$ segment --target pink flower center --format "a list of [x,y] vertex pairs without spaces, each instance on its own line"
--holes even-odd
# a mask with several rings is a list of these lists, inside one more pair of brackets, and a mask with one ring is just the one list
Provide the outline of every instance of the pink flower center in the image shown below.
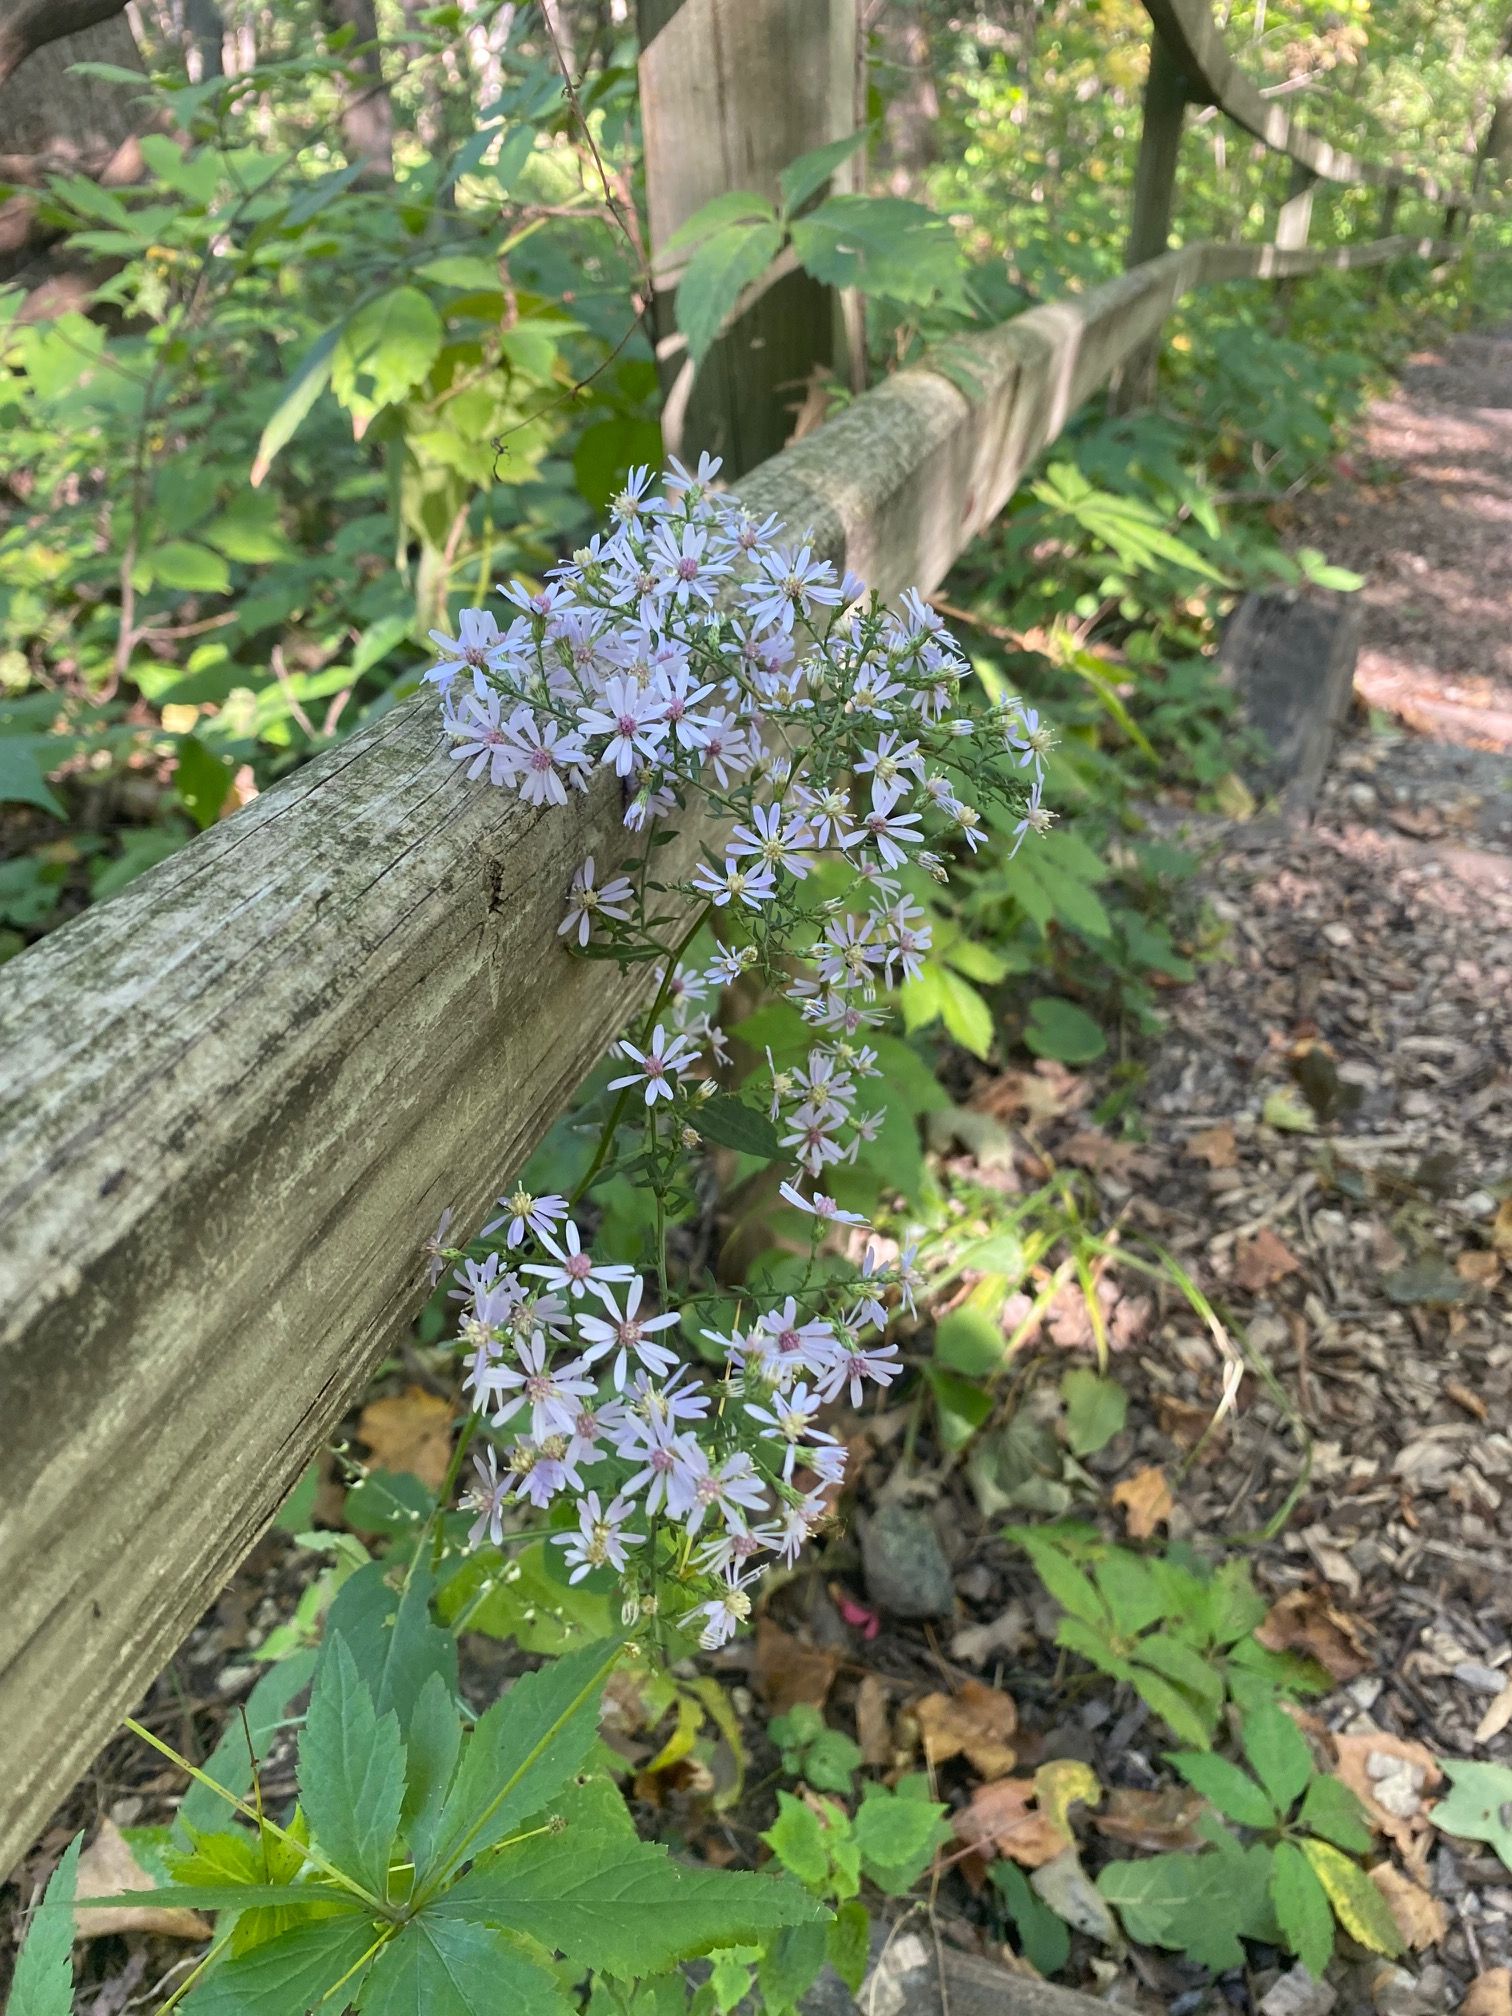
[[649,1461],[649,1467],[655,1471],[664,1474],[670,1472],[675,1466],[675,1457],[670,1450],[659,1448],[652,1452]]
[[788,1328],[779,1333],[778,1341],[779,1349],[785,1353],[795,1352],[801,1348],[801,1339],[796,1329]]
[[648,1079],[657,1080],[663,1079],[666,1074],[666,1067],[663,1059],[653,1053],[647,1056],[645,1063],[645,1072]]
[[570,1256],[565,1263],[564,1271],[573,1279],[579,1281],[587,1280],[591,1272],[592,1262],[589,1255],[580,1252]]
[[545,745],[539,745],[532,749],[529,761],[530,767],[540,774],[555,768],[555,757],[553,751]]
[[640,1343],[642,1335],[642,1325],[637,1321],[626,1319],[619,1324],[617,1334],[620,1345],[627,1348],[634,1348]]
[[679,558],[676,569],[677,578],[685,582],[690,582],[696,578],[699,570],[699,563],[696,557],[685,555]]
[[623,713],[617,720],[617,734],[626,739],[632,739],[637,732],[639,725],[635,717]]
[[553,1380],[543,1375],[535,1375],[526,1379],[524,1389],[527,1399],[533,1404],[539,1404],[551,1398],[555,1390]]

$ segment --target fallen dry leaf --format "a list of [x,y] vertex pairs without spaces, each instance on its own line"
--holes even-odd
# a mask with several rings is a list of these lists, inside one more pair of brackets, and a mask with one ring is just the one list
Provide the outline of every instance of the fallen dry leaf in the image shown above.
[[1326,1590],[1315,1586],[1292,1591],[1276,1602],[1254,1634],[1263,1647],[1276,1652],[1296,1651],[1315,1659],[1335,1681],[1346,1682],[1358,1677],[1371,1663],[1364,1646],[1362,1626],[1333,1604]]
[[1251,1237],[1240,1241],[1236,1246],[1231,1276],[1235,1285],[1249,1293],[1260,1293],[1299,1268],[1300,1263],[1283,1241],[1268,1227],[1263,1227]]
[[957,1837],[989,1860],[996,1852],[1033,1870],[1058,1857],[1070,1844],[1069,1839],[1044,1812],[1030,1806],[1036,1789],[1031,1779],[1002,1779],[976,1788],[969,1805],[950,1816]]
[[1021,1115],[1031,1124],[1051,1120],[1082,1105],[1090,1095],[1090,1084],[1054,1060],[1040,1059],[1032,1071],[1011,1070],[976,1088],[970,1102],[973,1107],[1005,1121]]
[[1426,1796],[1442,1778],[1432,1754],[1421,1744],[1376,1730],[1359,1732],[1335,1734],[1332,1738],[1336,1755],[1334,1774],[1357,1795],[1373,1828],[1391,1838],[1410,1861],[1418,1860],[1417,1848],[1430,1829]]
[[1201,1460],[1204,1464],[1214,1461],[1221,1453],[1227,1430],[1227,1420],[1214,1423],[1215,1407],[1185,1401],[1168,1394],[1157,1394],[1154,1399],[1157,1421],[1161,1430],[1186,1451],[1194,1449],[1208,1436]]
[[1509,1681],[1499,1694],[1490,1702],[1475,1732],[1474,1740],[1478,1744],[1486,1744],[1502,1733],[1512,1721],[1512,1681]]
[[1493,1249],[1504,1259],[1512,1261],[1512,1196],[1507,1196],[1500,1201],[1493,1223],[1491,1236]]
[[1447,1379],[1444,1386],[1445,1396],[1473,1418],[1483,1422],[1489,1418],[1489,1410],[1486,1402],[1471,1389],[1458,1380]]
[[1075,1131],[1056,1151],[1056,1160],[1085,1170],[1094,1175],[1110,1174],[1116,1177],[1131,1175],[1152,1176],[1157,1166],[1138,1143],[1117,1139],[1093,1127]]
[[432,1489],[438,1489],[445,1479],[450,1461],[453,1411],[450,1402],[413,1384],[401,1395],[377,1399],[364,1408],[358,1422],[357,1432],[370,1451],[375,1468],[411,1474]]
[[950,1640],[951,1659],[981,1666],[995,1654],[1005,1653],[1011,1656],[1024,1650],[1035,1638],[1027,1605],[1015,1598],[998,1617],[987,1622],[961,1627]]
[[1111,1493],[1112,1501],[1123,1509],[1128,1535],[1134,1539],[1148,1539],[1159,1525],[1168,1524],[1175,1503],[1163,1469],[1158,1464],[1145,1467],[1119,1483]]
[[1480,1974],[1472,1981],[1460,2008],[1459,2016],[1512,2016],[1512,1968],[1504,1967],[1491,1968]]
[[[188,1941],[207,1940],[211,1935],[211,1925],[195,1911],[145,1904],[141,1906],[113,1906],[97,1909],[75,1909],[75,1937],[87,1939],[113,1934],[140,1931]],[[141,1869],[119,1828],[106,1816],[95,1839],[80,1857],[77,1873],[78,1896],[111,1896],[132,1890],[152,1891],[153,1879]]]
[[893,1764],[893,1742],[886,1686],[876,1674],[867,1673],[859,1682],[855,1705],[857,1739],[865,1763],[874,1768],[884,1768]]
[[1122,1787],[1111,1790],[1105,1809],[1094,1815],[1093,1825],[1108,1838],[1152,1852],[1198,1847],[1200,1839],[1195,1823],[1205,1807],[1202,1796],[1183,1784],[1156,1790]]
[[1204,1161],[1211,1170],[1234,1168],[1238,1161],[1238,1148],[1233,1128],[1225,1123],[1201,1131],[1190,1136],[1185,1145],[1185,1154],[1190,1158]]
[[1055,1759],[1039,1767],[1033,1775],[1038,1806],[1062,1833],[1070,1834],[1069,1810],[1073,1803],[1096,1807],[1103,1797],[1103,1786],[1090,1765],[1074,1759]]
[[823,1709],[841,1660],[838,1652],[804,1643],[784,1630],[766,1616],[758,1621],[753,1672],[755,1687],[774,1714],[785,1714],[799,1704]]
[[1390,1863],[1385,1861],[1367,1872],[1385,1900],[1404,1942],[1413,1950],[1421,1950],[1442,1940],[1449,1929],[1449,1914],[1441,1901]]
[[1495,1285],[1502,1271],[1502,1260],[1496,1252],[1484,1249],[1473,1248],[1462,1251],[1455,1259],[1455,1270],[1462,1278],[1474,1286],[1489,1288]]
[[1011,1697],[980,1682],[967,1679],[955,1694],[933,1693],[916,1703],[913,1711],[919,1725],[928,1762],[933,1768],[963,1753],[986,1779],[1003,1778],[1013,1767],[1017,1754],[1011,1740],[1017,1729],[1017,1710]]

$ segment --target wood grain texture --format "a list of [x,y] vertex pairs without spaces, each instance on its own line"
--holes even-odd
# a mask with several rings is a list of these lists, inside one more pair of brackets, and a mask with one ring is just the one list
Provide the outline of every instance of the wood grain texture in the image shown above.
[[[590,851],[604,868],[627,853],[613,778],[558,813],[536,813],[462,776],[447,758],[431,704],[401,707],[0,970],[0,1472],[6,1479],[0,1515],[0,1714],[10,1762],[0,1794],[0,1868],[9,1867],[262,1531],[294,1480],[423,1300],[422,1242],[448,1204],[468,1234],[629,1015],[636,989],[609,965],[568,960],[555,935],[572,871]],[[968,541],[996,517],[1032,458],[1202,278],[1360,263],[1412,249],[1404,238],[1342,254],[1188,246],[1095,289],[946,347],[938,362],[899,373],[745,480],[740,494],[888,593],[936,584]]]

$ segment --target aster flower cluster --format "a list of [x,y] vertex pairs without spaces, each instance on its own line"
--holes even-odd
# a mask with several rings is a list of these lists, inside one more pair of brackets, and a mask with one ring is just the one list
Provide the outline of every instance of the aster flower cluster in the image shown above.
[[[886,1123],[875,1031],[887,1020],[886,993],[920,974],[933,940],[925,893],[955,853],[983,843],[985,803],[1007,848],[1051,822],[1041,798],[1049,731],[1017,698],[974,712],[962,700],[970,670],[935,613],[911,591],[894,614],[860,583],[713,487],[719,465],[704,457],[693,473],[676,463],[659,494],[637,469],[613,505],[613,527],[552,572],[544,588],[505,587],[510,620],[464,610],[456,639],[433,632],[445,728],[465,773],[542,806],[562,805],[603,769],[619,780],[625,827],[648,838],[643,852],[604,874],[591,856],[573,876],[559,933],[569,950],[660,965],[660,985],[645,1021],[613,1047],[612,1108],[583,1192],[633,1124],[636,1182],[656,1199],[655,1269],[591,1256],[565,1198],[513,1191],[486,1232],[496,1248],[480,1261],[432,1242],[433,1265],[457,1257],[468,1393],[491,1438],[475,1461],[473,1540],[501,1542],[511,1508],[576,1509],[576,1525],[554,1534],[575,1579],[605,1567],[621,1576],[629,1615],[677,1613],[716,1646],[740,1625],[762,1566],[793,1560],[844,1480],[844,1449],[819,1422],[824,1407],[891,1384],[900,1362],[885,1333],[897,1304],[911,1309],[918,1278],[909,1248],[883,1259],[865,1218],[831,1193]],[[800,1054],[769,1065],[762,1087],[776,1155],[792,1163],[780,1197],[808,1223],[811,1259],[825,1238],[849,1240],[853,1271],[841,1283],[810,1265],[796,1294],[752,1296],[732,1328],[705,1328],[696,1296],[669,1289],[665,1214],[686,1163],[709,1139],[730,1050],[713,1012],[725,987],[752,977],[783,994],[807,1028]],[[659,824],[692,806],[714,841],[681,880],[652,879]],[[719,1376],[697,1381],[682,1362],[682,1338],[696,1334],[723,1365]]]

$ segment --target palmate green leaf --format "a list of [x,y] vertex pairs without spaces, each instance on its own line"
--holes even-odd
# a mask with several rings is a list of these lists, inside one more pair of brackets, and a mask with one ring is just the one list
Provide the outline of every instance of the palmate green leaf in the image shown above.
[[1327,1895],[1336,1917],[1349,1935],[1363,1945],[1390,1958],[1404,1951],[1400,1932],[1383,1895],[1363,1869],[1330,1844],[1310,1837],[1302,1839],[1300,1848]]
[[270,1907],[281,1904],[337,1906],[347,1910],[355,1903],[351,1892],[328,1883],[265,1883],[256,1877],[251,1881],[177,1883],[77,1899],[75,1909],[84,1910],[146,1904],[154,1907],[209,1911]]
[[1142,1638],[1134,1655],[1138,1662],[1160,1674],[1191,1696],[1215,1720],[1222,1706],[1224,1689],[1222,1674],[1189,1644],[1168,1632],[1156,1632]]
[[1356,1794],[1338,1778],[1325,1774],[1312,1777],[1297,1815],[1301,1825],[1347,1852],[1365,1854],[1371,1849],[1372,1835],[1362,1807]]
[[405,1783],[405,1756],[396,1715],[391,1712],[380,1719],[345,1639],[334,1637],[317,1676],[299,1749],[298,1778],[301,1805],[317,1845],[342,1872],[364,1884],[376,1897],[386,1896],[389,1863],[397,1833]]
[[28,1930],[15,1965],[5,2016],[70,2016],[73,2004],[73,1978],[71,1959],[74,1930],[72,1912],[83,1833],[71,1841],[53,1873]]
[[1323,1886],[1303,1852],[1291,1841],[1280,1841],[1274,1849],[1269,1892],[1281,1932],[1289,1948],[1316,1979],[1322,1979],[1334,1948],[1333,1912]]
[[[305,1920],[273,1939],[216,1964],[181,2006],[183,2016],[307,2016],[319,2008],[325,2016],[342,2004],[325,1998],[334,1985],[353,1972],[379,1940],[379,1929],[369,1914],[353,1913]],[[350,1991],[355,1994],[358,1985],[354,1977]]]
[[712,199],[687,219],[661,245],[658,264],[664,266],[734,225],[749,223],[776,223],[776,213],[766,199],[752,191],[727,191]]
[[500,2016],[571,2016],[572,2006],[549,1969],[528,1957],[520,1948],[487,1927],[424,1912],[384,1946],[365,1977],[358,2005],[363,2016]]
[[794,248],[805,269],[825,286],[850,287],[908,305],[923,306],[936,299],[967,313],[970,307],[961,252],[949,222],[923,206],[903,198],[837,194],[791,226]]
[[562,1657],[522,1678],[480,1718],[466,1743],[462,1759],[434,1831],[433,1863],[447,1869],[469,1856],[479,1855],[514,1831],[522,1821],[542,1812],[556,1793],[582,1765],[596,1737],[603,1687],[620,1648],[600,1643]]
[[747,221],[730,224],[702,244],[687,266],[678,285],[675,304],[678,327],[687,338],[689,355],[696,366],[703,361],[744,289],[764,273],[783,244],[781,227],[775,223]]
[[1239,1936],[1246,1915],[1242,1893],[1236,1889],[1229,1859],[1214,1853],[1179,1852],[1108,1864],[1097,1877],[1097,1889],[1118,1912],[1129,1937],[1137,1942],[1182,1951],[1201,1964],[1220,1972],[1242,1964],[1244,1956]]
[[717,1144],[770,1161],[783,1160],[788,1154],[782,1147],[775,1127],[765,1112],[749,1105],[737,1096],[726,1094],[717,1096],[697,1108],[693,1123],[704,1138]]
[[658,1846],[569,1827],[560,1832],[537,1836],[483,1860],[430,1907],[434,1914],[525,1935],[575,1963],[627,1978],[653,1973],[716,1947],[760,1939],[784,1926],[821,1921],[821,1909],[797,1884],[766,1876],[684,1868]]
[[1225,1759],[1207,1752],[1171,1753],[1168,1760],[1187,1782],[1226,1817],[1250,1828],[1268,1830],[1277,1824],[1277,1816],[1270,1800],[1260,1786],[1236,1765]]
[[868,1785],[853,1823],[854,1837],[861,1854],[863,1871],[871,1881],[888,1894],[901,1895],[910,1890],[932,1860],[936,1848],[951,1836],[944,1819],[945,1806],[928,1799],[915,1798],[874,1785]]

